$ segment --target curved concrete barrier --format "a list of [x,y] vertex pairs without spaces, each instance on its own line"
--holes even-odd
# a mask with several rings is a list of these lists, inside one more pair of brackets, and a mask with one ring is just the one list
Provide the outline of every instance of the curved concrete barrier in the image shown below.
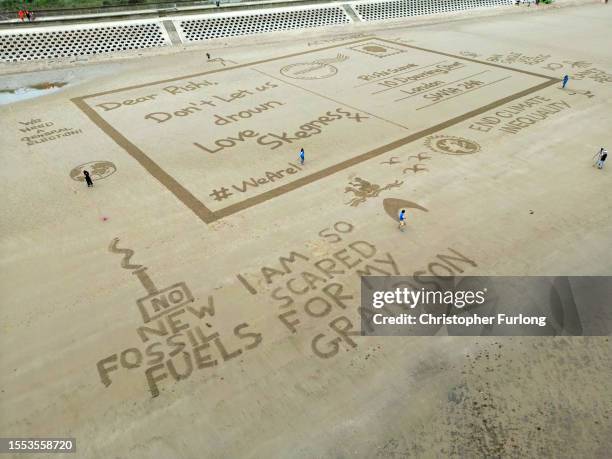
[[57,27],[42,27],[0,31],[0,60],[7,62],[82,56],[137,49],[165,46],[170,45],[170,40],[166,31],[158,20],[152,20],[146,21],[125,21],[101,25],[90,24],[84,25],[68,25]]
[[[516,0],[390,0],[384,1],[365,0],[356,2],[319,4],[310,6],[299,6],[193,15],[178,15],[136,20],[50,26],[19,27],[12,29],[0,30],[0,62],[8,62],[58,58],[67,58],[155,47],[161,47],[221,38],[346,24],[362,21],[366,22],[399,19],[420,16],[432,16],[511,6]],[[593,2],[593,0],[559,0],[564,5]]]
[[183,41],[190,42],[218,38],[274,32],[334,25],[349,24],[352,20],[341,6],[333,5],[316,7],[266,10],[259,12],[228,14],[217,14],[200,17],[174,21]]
[[509,6],[515,3],[515,0],[397,0],[393,1],[366,1],[350,3],[362,21],[374,21],[437,14],[449,13],[474,9]]

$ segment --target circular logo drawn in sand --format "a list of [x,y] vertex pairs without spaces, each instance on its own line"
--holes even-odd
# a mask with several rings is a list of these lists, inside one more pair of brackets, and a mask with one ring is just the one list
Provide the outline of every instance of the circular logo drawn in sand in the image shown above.
[[83,164],[72,169],[70,173],[71,178],[76,181],[85,181],[83,170],[87,170],[93,180],[100,180],[108,177],[117,171],[116,166],[112,162],[106,161],[95,161]]
[[425,141],[425,145],[433,151],[446,154],[457,155],[473,154],[478,152],[481,150],[481,146],[474,141],[459,137],[443,135],[438,136],[431,136]]
[[348,57],[339,53],[336,57],[325,59],[320,59],[312,62],[291,64],[285,66],[280,69],[280,73],[288,78],[310,80],[317,79],[322,79],[332,77],[338,73],[338,69],[331,64],[342,62],[348,59]]

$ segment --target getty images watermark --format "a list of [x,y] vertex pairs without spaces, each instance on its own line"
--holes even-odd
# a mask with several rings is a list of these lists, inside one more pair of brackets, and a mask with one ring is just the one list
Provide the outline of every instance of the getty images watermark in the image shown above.
[[[476,291],[443,291],[411,290],[405,287],[403,289],[397,288],[393,291],[374,291],[372,297],[372,306],[379,309],[386,305],[399,305],[413,309],[418,306],[448,305],[460,309],[485,303],[487,288]],[[519,324],[524,325],[536,325],[543,328],[546,324],[547,316],[523,316],[523,314],[511,315],[500,313],[493,315],[456,315],[421,313],[417,316],[405,313],[388,316],[379,312],[374,315],[373,322],[378,325],[393,324],[405,324],[414,325],[418,323],[424,325],[463,325],[467,326],[500,324],[513,325]]]
[[378,336],[400,335],[411,336],[454,335],[479,336],[545,336],[574,335],[609,336],[612,328],[612,277],[454,277],[450,278],[428,277],[364,276],[361,285],[361,335]]

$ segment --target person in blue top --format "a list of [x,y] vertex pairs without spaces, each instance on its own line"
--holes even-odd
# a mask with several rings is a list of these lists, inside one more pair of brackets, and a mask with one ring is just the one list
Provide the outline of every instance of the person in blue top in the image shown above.
[[405,226],[406,225],[405,220],[405,209],[402,209],[399,214],[399,229],[403,231],[403,229]]
[[300,164],[304,164],[305,157],[305,153],[303,148],[301,148],[299,156],[300,160]]
[[569,80],[569,76],[567,75],[566,74],[563,78],[562,88],[563,90],[566,86]]

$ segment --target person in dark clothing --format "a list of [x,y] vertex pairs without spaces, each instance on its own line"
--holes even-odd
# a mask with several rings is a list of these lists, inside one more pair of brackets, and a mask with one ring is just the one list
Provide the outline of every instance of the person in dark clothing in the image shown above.
[[93,182],[90,176],[88,171],[86,170],[84,170],[83,173],[85,177],[85,181],[86,181],[88,187],[93,187]]
[[563,90],[566,86],[569,80],[569,76],[567,75],[565,75],[562,81],[562,88]]
[[606,152],[608,151],[602,148],[600,152],[598,161],[597,162],[597,167],[600,169],[602,169],[607,158],[608,153]]

